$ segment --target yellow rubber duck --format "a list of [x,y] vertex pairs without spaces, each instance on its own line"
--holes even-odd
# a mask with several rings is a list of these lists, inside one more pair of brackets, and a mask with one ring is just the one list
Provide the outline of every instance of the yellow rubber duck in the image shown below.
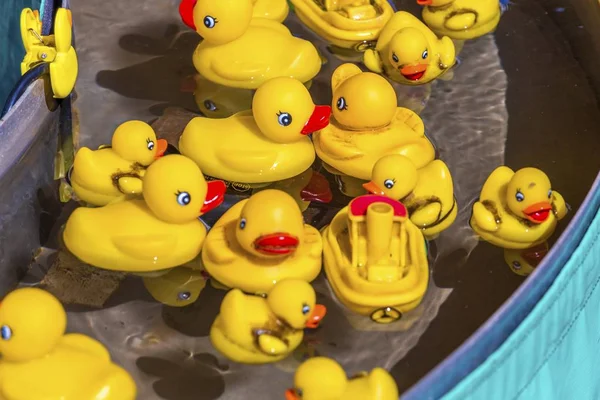
[[168,155],[153,163],[148,169],[144,177],[143,194],[144,199],[123,201],[98,208],[78,208],[72,213],[67,222],[63,234],[63,239],[68,250],[85,263],[104,269],[138,273],[142,272],[161,271],[182,265],[194,259],[200,252],[207,230],[198,217],[216,207],[223,201],[225,186],[222,181],[206,182],[201,171],[193,161],[181,155]]
[[397,107],[397,99],[393,86],[384,78],[371,72],[362,72],[358,66],[348,63],[337,67],[332,76],[332,118],[329,125],[313,135],[314,147],[320,159],[343,174],[364,180],[370,180],[374,164],[383,156],[390,154],[401,154],[411,159],[419,169],[435,159],[434,147],[425,135],[425,128],[422,120],[416,113],[405,108]]
[[154,161],[163,155],[167,149],[168,143],[163,139],[157,139],[154,130],[145,122],[133,120],[123,123],[115,131],[112,138],[111,146],[106,146],[94,151],[85,147],[79,149],[75,156],[73,167],[70,173],[70,183],[77,197],[88,204],[96,206],[101,206],[127,198],[127,196],[140,195],[142,191],[142,181],[146,168]]
[[417,169],[414,163],[405,156],[395,154],[383,157],[374,165],[371,181],[362,186],[372,194],[383,195],[401,201],[407,208],[412,222],[422,230],[424,236],[428,238],[434,237],[447,228],[455,221],[458,208],[454,197],[453,182],[449,169],[443,161],[436,159],[421,169]]
[[81,334],[65,334],[67,316],[60,302],[49,293],[37,288],[22,288],[9,293],[0,304],[0,397],[4,400],[58,399],[65,400],[134,400],[136,396],[136,387],[133,380],[126,371],[111,362],[109,352],[100,342]]
[[284,359],[298,347],[302,341],[305,328],[316,328],[327,312],[325,306],[316,303],[316,293],[310,284],[302,280],[288,279],[279,282],[271,289],[266,297],[244,294],[240,289],[234,289],[227,293],[220,306],[220,313],[211,326],[210,337],[213,346],[221,353],[232,361],[249,364],[262,364],[274,362]]
[[382,368],[376,368],[369,372],[361,372],[348,379],[345,372],[336,361],[325,357],[315,357],[309,359],[299,366],[294,377],[294,388],[286,391],[285,396],[286,400],[397,400],[399,396],[397,384],[388,372]]
[[232,182],[245,183],[268,183],[290,178],[299,175],[311,166],[315,158],[313,144],[307,135],[328,125],[331,111],[329,106],[315,106],[308,90],[300,81],[285,76],[266,81],[255,93],[252,104],[252,110],[243,111],[225,119],[213,119],[198,117],[191,120],[184,130],[179,142],[180,152],[195,161],[206,175]]
[[[283,22],[287,18],[289,11],[289,7],[286,0],[252,0],[253,8],[252,18],[264,18],[279,22]],[[183,22],[191,28],[196,30],[193,15],[194,8],[198,0],[182,0],[179,7],[180,16],[182,17]]]
[[562,196],[551,188],[550,180],[544,172],[535,168],[524,168],[515,172],[504,165],[494,170],[486,181],[482,189],[479,201],[474,204],[471,225],[475,232],[483,239],[499,247],[507,249],[524,249],[536,246],[547,240],[555,230],[558,220],[562,219],[567,213],[567,206]]
[[237,288],[249,293],[266,293],[279,281],[290,278],[300,279],[309,282],[317,277],[321,269],[322,241],[318,230],[304,223],[299,207],[293,198],[283,191],[269,189],[257,193],[231,207],[217,222],[210,231],[205,242],[202,254],[204,266],[211,277],[226,287]]
[[422,17],[426,24],[439,36],[447,36],[453,39],[460,40],[474,39],[478,37],[482,36],[495,30],[500,20],[503,5],[509,2],[505,0],[417,0],[417,4],[426,6],[423,10]]
[[384,73],[393,80],[400,83],[410,85],[418,85],[428,83],[439,77],[450,69],[456,62],[455,48],[451,39],[445,36],[440,39],[422,22],[418,18],[407,12],[396,12],[381,32],[375,48],[365,51],[363,62],[369,70],[378,73]]
[[198,0],[193,9],[194,26],[203,39],[194,52],[193,61],[197,71],[202,75],[213,82],[227,86],[250,89],[256,89],[264,82],[275,77],[286,76],[305,82],[312,80],[320,71],[322,63],[321,57],[315,46],[310,42],[293,36],[287,27],[278,22],[262,18],[252,18],[253,8],[252,0]]

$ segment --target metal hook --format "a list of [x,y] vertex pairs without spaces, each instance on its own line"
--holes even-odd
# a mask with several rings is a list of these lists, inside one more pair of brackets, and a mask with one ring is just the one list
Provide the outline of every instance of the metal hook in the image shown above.
[[39,43],[43,43],[43,39],[41,35],[32,28],[27,29],[41,42]]

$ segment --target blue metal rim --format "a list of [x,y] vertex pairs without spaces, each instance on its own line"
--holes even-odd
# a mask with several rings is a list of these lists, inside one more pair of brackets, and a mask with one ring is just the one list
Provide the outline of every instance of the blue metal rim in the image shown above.
[[41,77],[49,72],[49,64],[44,63],[34,67],[25,73],[19,80],[10,93],[6,101],[1,114],[0,113],[0,118],[3,118],[18,101],[28,88],[31,84]]

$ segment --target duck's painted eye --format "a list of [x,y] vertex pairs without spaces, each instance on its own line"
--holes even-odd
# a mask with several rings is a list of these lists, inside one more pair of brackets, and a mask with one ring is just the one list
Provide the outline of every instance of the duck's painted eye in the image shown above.
[[12,337],[12,330],[9,326],[5,325],[3,325],[0,329],[0,336],[3,340],[7,341],[11,339]]
[[240,221],[239,225],[240,229],[242,229],[243,230],[246,226],[247,222],[245,218],[242,218]]
[[346,101],[344,97],[340,97],[337,101],[336,106],[339,111],[347,110],[347,105]]
[[305,304],[306,305],[303,305],[302,309],[302,313],[305,315],[309,313],[310,311],[310,306]]
[[422,54],[422,59],[426,59],[428,56],[428,51],[426,48]]
[[155,146],[155,145],[154,141],[153,141],[149,139],[147,139],[147,146],[148,150],[153,150]]
[[521,269],[521,265],[519,261],[514,261],[513,260],[512,265],[515,270],[519,270]]
[[212,112],[217,110],[217,106],[210,100],[208,99],[203,102],[204,106],[207,110]]
[[518,191],[517,192],[515,196],[515,197],[518,202],[522,202],[525,198],[524,194],[522,192]]
[[394,187],[395,183],[395,181],[391,179],[388,179],[384,181],[384,186],[388,189],[392,189]]
[[191,197],[189,193],[187,192],[178,192],[176,195],[178,204],[182,206],[187,206],[191,201]]
[[278,123],[282,126],[286,127],[290,125],[292,122],[292,117],[289,113],[285,112],[279,112],[277,115],[278,119]]
[[548,193],[548,198],[551,199],[552,197],[552,190],[549,190]]
[[205,27],[210,29],[214,28],[218,21],[217,19],[211,16],[207,16],[203,18],[203,23]]
[[399,62],[399,60],[398,56],[394,53],[392,53],[392,60],[397,63]]

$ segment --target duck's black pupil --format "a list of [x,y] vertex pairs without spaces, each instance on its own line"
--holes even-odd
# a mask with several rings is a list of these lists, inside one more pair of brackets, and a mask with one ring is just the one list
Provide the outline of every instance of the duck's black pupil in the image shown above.
[[515,261],[513,262],[513,266],[516,270],[517,269],[521,268],[521,264],[517,261]]
[[394,185],[390,182],[386,182],[385,184],[386,188],[391,189],[393,186]]
[[216,107],[213,102],[209,100],[205,100],[204,103],[205,108],[206,108],[211,111],[216,110]]
[[285,116],[284,116],[282,120],[283,120],[284,124],[288,125],[290,122],[290,121],[289,117]]
[[337,102],[337,108],[341,110],[342,109],[343,109],[345,104],[344,103],[344,98],[339,98]]

